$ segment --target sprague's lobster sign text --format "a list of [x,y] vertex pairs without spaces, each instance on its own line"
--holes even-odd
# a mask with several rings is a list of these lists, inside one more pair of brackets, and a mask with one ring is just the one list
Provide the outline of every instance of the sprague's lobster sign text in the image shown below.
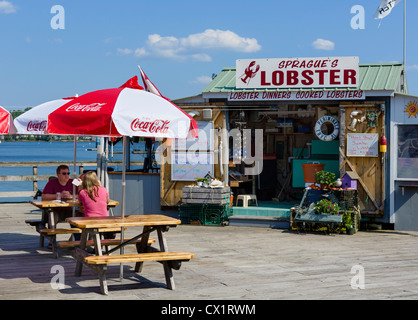
[[236,88],[343,88],[357,88],[359,80],[359,57],[324,57],[322,58],[257,59],[242,59],[236,61]]

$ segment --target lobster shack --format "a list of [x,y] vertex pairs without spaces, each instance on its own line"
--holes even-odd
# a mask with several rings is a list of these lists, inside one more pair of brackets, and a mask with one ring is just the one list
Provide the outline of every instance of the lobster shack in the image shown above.
[[[233,214],[230,218],[231,224],[242,225],[248,223],[259,226],[288,227],[289,208],[299,205],[306,187],[316,188],[317,184],[304,169],[320,165],[321,171],[332,173],[336,180],[331,182],[339,187],[344,178],[350,185],[346,190],[356,189],[354,204],[360,214],[363,223],[378,223],[390,228],[395,226],[396,210],[392,193],[394,189],[393,162],[389,156],[395,142],[393,136],[395,129],[391,121],[398,96],[408,94],[403,63],[359,63],[359,57],[304,58],[241,59],[236,61],[236,66],[223,68],[199,94],[172,101],[184,110],[192,114],[210,138],[203,149],[192,151],[213,162],[200,170],[194,170],[197,166],[191,165],[187,171],[188,177],[182,180],[172,175],[161,178],[161,206],[175,206],[182,202],[182,191],[185,186],[195,183],[198,176],[208,173],[231,188]],[[163,171],[172,173],[173,165],[166,161]],[[180,152],[174,151],[171,156],[179,156]],[[410,192],[411,188],[404,187],[405,192]]]

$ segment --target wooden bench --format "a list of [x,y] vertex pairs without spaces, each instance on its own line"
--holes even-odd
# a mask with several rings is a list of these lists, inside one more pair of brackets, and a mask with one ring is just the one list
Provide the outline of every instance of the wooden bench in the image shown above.
[[42,220],[38,219],[27,219],[29,220],[25,220],[25,224],[26,223],[32,226],[36,226],[35,227],[42,223]]
[[[35,230],[40,233],[41,230],[45,228],[44,227],[43,223],[41,219],[29,219],[24,221],[26,222],[24,223],[30,224],[28,225],[33,226],[37,229]],[[40,247],[43,247],[44,245],[44,235],[41,234],[40,237]]]
[[[59,257],[58,247],[56,237],[56,235],[63,234],[80,234],[82,233],[82,229],[76,228],[56,228],[54,229],[44,229],[40,230],[41,237],[45,237],[49,239],[52,246],[52,249],[54,257],[57,258]],[[99,231],[100,233],[113,232],[120,232],[121,228],[100,228]],[[41,245],[42,247],[43,245],[43,239]],[[68,241],[71,242],[73,241]]]
[[194,254],[187,252],[152,252],[150,253],[124,254],[120,255],[111,255],[93,256],[89,256],[84,259],[86,263],[99,265],[102,264],[115,264],[133,262],[158,261],[171,261],[176,260],[187,261],[194,258]]
[[[58,246],[62,248],[72,248],[80,246],[80,241],[60,241],[59,243],[58,241]],[[121,240],[119,239],[102,239],[101,241],[101,245],[106,247],[115,245],[116,246],[121,244]],[[94,240],[88,240],[86,244],[87,248],[88,247],[94,246]],[[140,238],[136,240],[129,243],[131,244],[137,244],[141,242],[141,238]],[[149,238],[148,241],[148,245],[150,245],[156,241],[155,239]],[[122,241],[124,242],[128,241],[131,239],[127,238]]]
[[165,276],[166,280],[167,288],[173,290],[175,289],[172,268],[169,262],[177,261],[181,262],[184,261],[188,261],[194,257],[194,254],[187,252],[149,252],[145,253],[129,254],[116,255],[88,256],[84,258],[84,262],[97,269],[99,275],[101,291],[104,294],[108,294],[106,278],[107,264],[116,264],[132,262],[140,263],[147,261],[155,261],[163,263]]
[[[77,234],[82,233],[82,230],[78,228],[57,228],[53,229],[45,229],[41,230],[41,234],[48,235],[67,234]],[[120,228],[102,228],[98,230],[100,233],[111,232],[120,232]]]
[[82,232],[82,230],[78,228],[56,228],[54,229],[42,229],[40,233],[44,235],[51,236],[57,235],[60,234],[78,234]]

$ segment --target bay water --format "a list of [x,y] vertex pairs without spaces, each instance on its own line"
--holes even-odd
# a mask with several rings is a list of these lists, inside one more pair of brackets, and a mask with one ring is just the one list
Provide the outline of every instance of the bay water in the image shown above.
[[[59,161],[69,165],[71,174],[73,173],[74,145],[73,141],[66,142],[62,141],[57,142],[37,141],[28,141],[9,142],[0,140],[0,162],[52,161]],[[96,141],[77,141],[76,158],[77,161],[97,161]],[[18,182],[0,182],[0,192],[10,191],[33,191],[33,181],[24,182],[17,181]],[[32,167],[0,167],[0,176],[28,175],[32,175],[33,171]],[[122,161],[122,143],[120,142],[113,147],[113,158],[110,152],[111,148],[109,146],[109,161]],[[38,175],[47,175],[56,176],[56,167],[38,167]],[[31,197],[26,198],[22,197],[18,198],[4,198],[0,197],[0,202],[26,202],[32,199]],[[143,161],[144,154],[130,154],[131,161]],[[144,150],[145,146],[142,141],[131,146],[131,150]],[[43,190],[47,181],[38,181],[38,189]],[[95,170],[96,166],[91,167],[84,167],[84,171],[89,170]],[[113,166],[115,171],[122,171],[121,166],[117,167]],[[77,166],[77,175],[80,169]],[[134,167],[130,169],[138,169]]]

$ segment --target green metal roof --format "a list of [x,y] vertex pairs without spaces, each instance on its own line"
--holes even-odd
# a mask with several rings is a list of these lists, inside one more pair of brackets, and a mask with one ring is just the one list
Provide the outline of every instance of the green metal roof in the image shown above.
[[[367,91],[371,90],[376,91],[389,91],[400,92],[399,85],[403,68],[403,64],[399,63],[382,63],[380,64],[360,64],[359,67],[360,78],[359,85],[359,89]],[[291,91],[297,91],[302,89],[235,89],[236,81],[236,67],[227,67],[222,70],[202,91],[202,93],[219,93],[235,91],[284,91],[282,90]],[[322,89],[308,89],[311,90],[324,90]],[[340,90],[343,88],[337,88]]]

